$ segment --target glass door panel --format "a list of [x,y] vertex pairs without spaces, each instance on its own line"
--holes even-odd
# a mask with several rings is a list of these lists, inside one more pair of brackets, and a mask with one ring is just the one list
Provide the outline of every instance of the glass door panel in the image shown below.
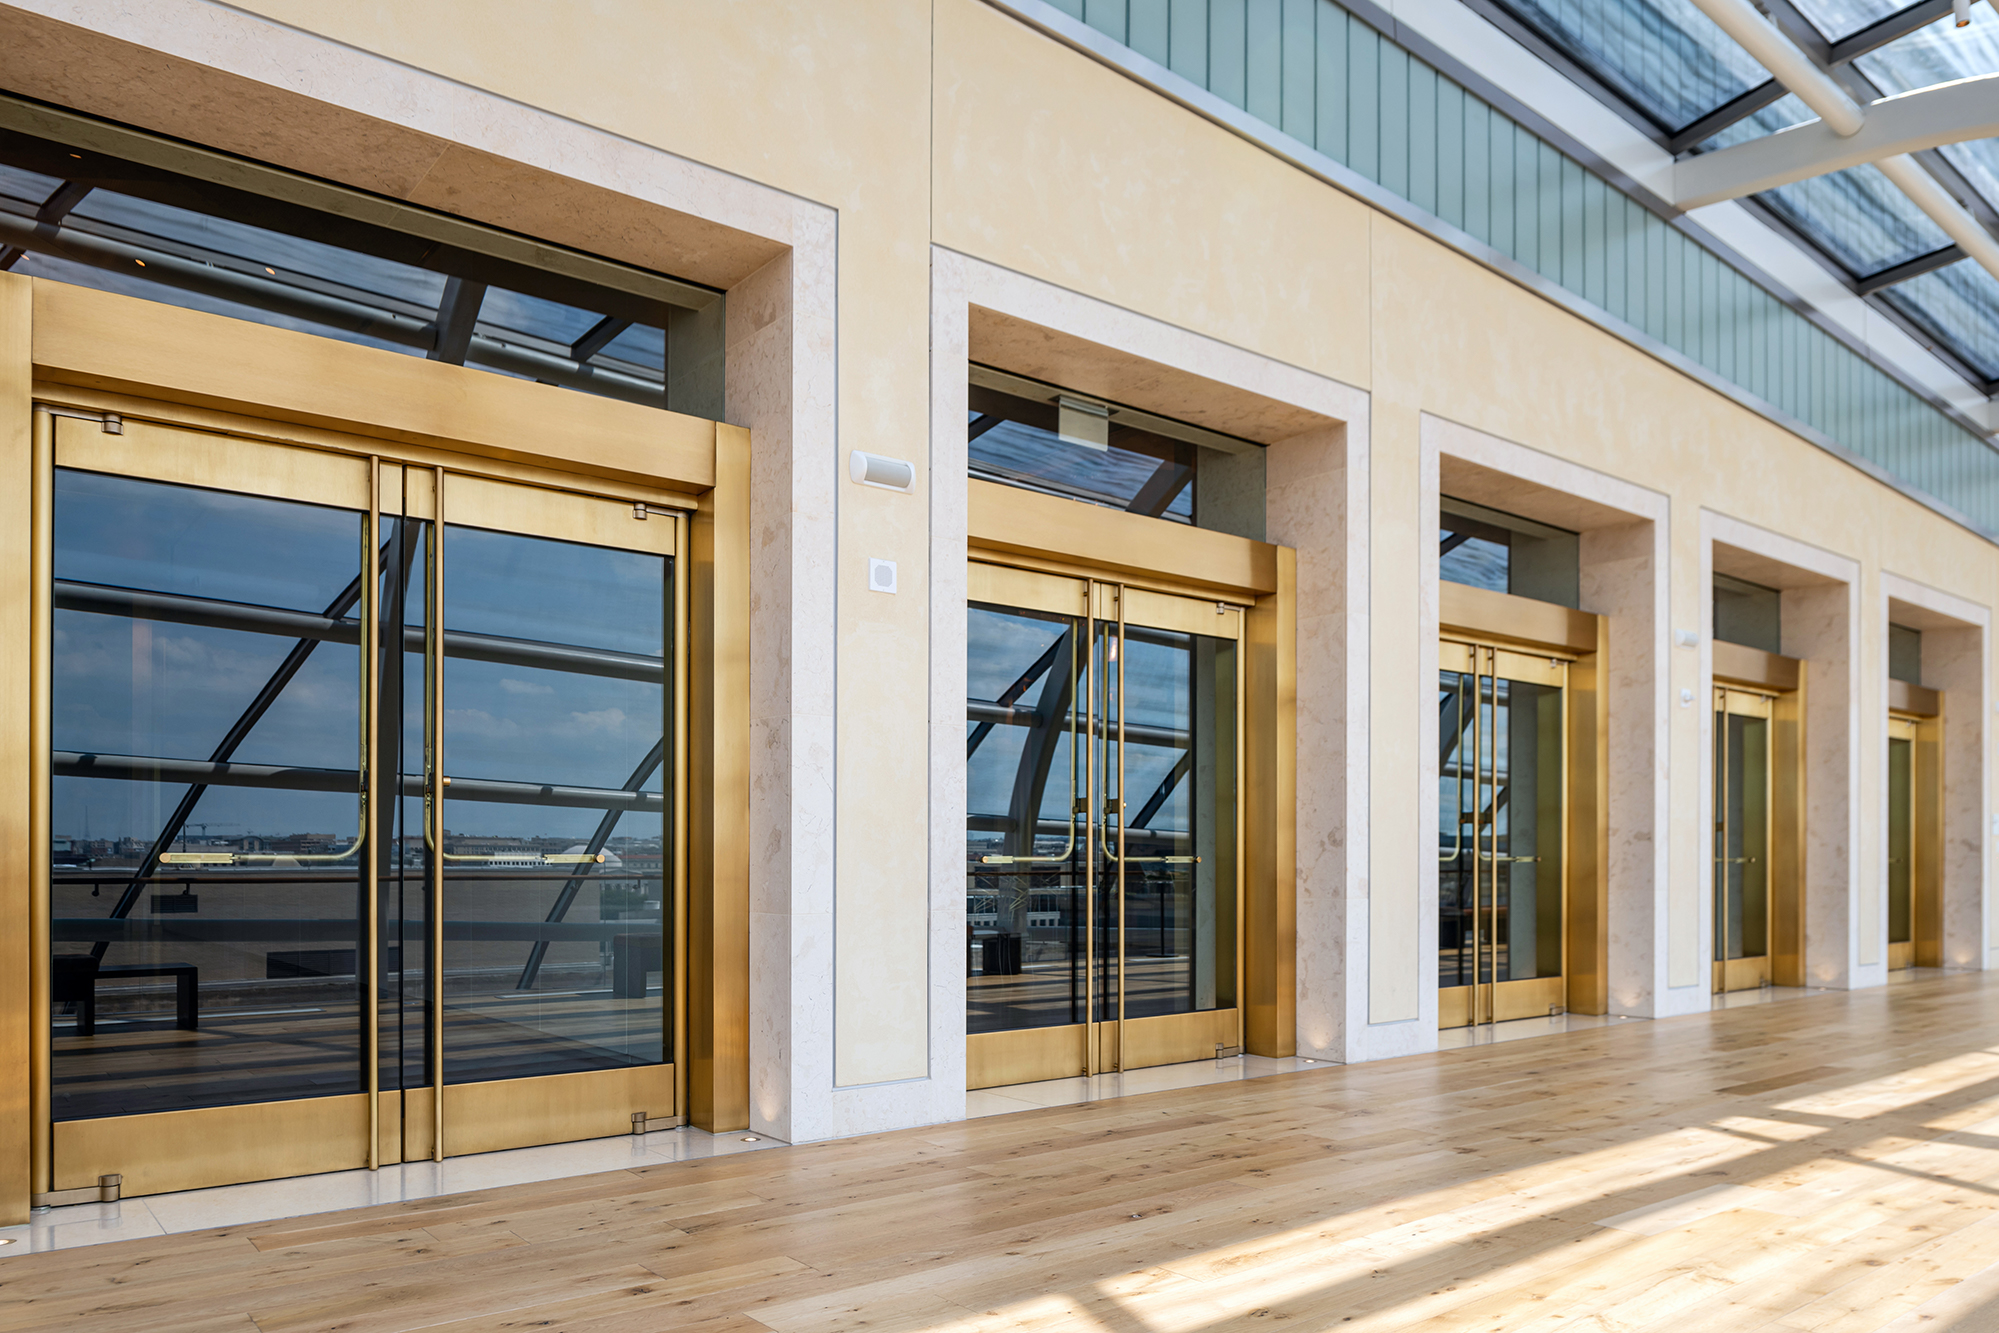
[[361,917],[359,620],[364,515],[354,511],[61,468],[55,473],[52,711],[52,1116],[62,1121],[359,1092],[363,1084],[357,944]]
[[1772,780],[1772,697],[1728,687],[1715,690],[1714,973],[1714,989],[1723,992],[1769,985]]
[[[990,1086],[1197,1058],[1240,1045],[1237,1021],[1238,609],[1213,602],[1128,591],[1117,586],[974,564],[968,626],[967,785],[967,1023],[971,1086]],[[1129,619],[1141,600],[1147,624]]]
[[1448,642],[1439,645],[1439,1025],[1451,1027],[1547,1014],[1563,1005],[1566,662],[1482,645]]

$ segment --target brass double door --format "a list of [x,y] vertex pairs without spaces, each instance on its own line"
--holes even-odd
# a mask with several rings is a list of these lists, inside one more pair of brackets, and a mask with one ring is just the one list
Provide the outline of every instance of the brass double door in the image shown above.
[[1891,713],[1887,728],[1888,765],[1887,770],[1888,811],[1887,832],[1888,965],[1890,970],[1942,966],[1941,824],[1941,769],[1940,718]]
[[1240,993],[1242,608],[1224,602],[984,563],[970,565],[968,624],[966,945],[968,1085],[975,1088],[1140,1068],[1234,1053],[1241,1045]]
[[1763,987],[1772,984],[1773,868],[1777,765],[1774,748],[1777,696],[1735,686],[1714,687],[1713,988],[1716,993]]
[[473,460],[298,447],[131,419],[111,423],[38,411],[44,774],[37,817],[49,845],[35,998],[48,1039],[33,1074],[40,1117],[34,1191],[52,1203],[116,1173],[130,1195],[632,1132],[634,1119],[673,1124],[681,967],[685,596],[674,569],[685,520],[674,511],[478,471]]
[[1565,1008],[1568,697],[1570,662],[1567,657],[1448,638],[1439,644],[1439,917],[1438,921],[1439,1027],[1448,1028],[1548,1015]]

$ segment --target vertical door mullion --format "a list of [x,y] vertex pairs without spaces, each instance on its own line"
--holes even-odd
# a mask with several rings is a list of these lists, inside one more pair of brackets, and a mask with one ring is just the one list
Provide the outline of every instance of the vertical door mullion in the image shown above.
[[443,791],[448,780],[443,773],[443,612],[445,501],[445,472],[440,467],[434,471],[432,538],[427,547],[427,610],[425,622],[425,669],[426,683],[425,732],[428,745],[425,799],[426,839],[431,848],[429,932],[429,957],[427,961],[428,1019],[432,1068],[432,1160],[443,1161],[444,1101],[444,900]]
[[1126,704],[1125,691],[1126,623],[1122,584],[1113,589],[1117,603],[1116,656],[1117,725],[1116,748],[1117,758],[1115,811],[1117,818],[1117,839],[1115,884],[1117,933],[1115,954],[1117,971],[1116,1042],[1116,1071],[1123,1070],[1122,1026],[1125,1016],[1126,968],[1126,907],[1125,898],[1127,793],[1125,789],[1125,730]]
[[47,409],[36,408],[32,422],[31,687],[30,805],[31,879],[28,971],[30,1039],[29,1050],[31,1115],[30,1196],[54,1191],[52,1096],[52,843],[53,491],[55,419]]
[[367,1168],[374,1171],[380,1166],[380,969],[379,912],[380,908],[378,812],[382,786],[378,771],[379,749],[380,620],[381,458],[370,458],[370,505],[364,524],[364,552],[361,629],[362,671],[362,759],[360,847],[364,871],[365,952],[364,1019],[363,1045],[368,1129]]
[[1097,952],[1095,905],[1097,893],[1096,836],[1101,803],[1097,777],[1098,712],[1096,702],[1102,674],[1098,669],[1095,634],[1095,580],[1084,580],[1085,667],[1088,672],[1087,688],[1080,694],[1085,748],[1086,817],[1082,883],[1085,914],[1083,955],[1085,1039],[1085,1075],[1097,1074],[1099,1064],[1096,986]]
[[1483,927],[1485,847],[1487,827],[1485,799],[1487,758],[1485,716],[1487,648],[1473,647],[1473,714],[1474,752],[1472,798],[1473,839],[1472,845],[1471,920],[1472,939],[1471,1020],[1474,1026],[1486,1022],[1485,943]]
[[674,831],[671,866],[674,879],[672,899],[673,936],[671,962],[673,968],[674,1114],[684,1121],[688,1115],[686,1054],[688,861],[689,848],[688,741],[690,632],[688,579],[685,568],[690,549],[691,526],[685,513],[676,513],[673,560],[669,566],[673,643],[671,658],[673,739],[671,759],[674,779]]

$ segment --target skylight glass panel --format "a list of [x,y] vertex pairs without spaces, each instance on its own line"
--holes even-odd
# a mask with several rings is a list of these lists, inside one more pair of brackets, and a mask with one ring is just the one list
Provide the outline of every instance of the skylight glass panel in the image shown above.
[[1688,0],[1503,0],[1515,16],[1669,130],[1678,130],[1770,79],[1764,68]]
[[1798,8],[1827,39],[1835,41],[1867,28],[1901,11],[1905,6],[1902,0],[1794,0]]
[[[1999,73],[1999,17],[1988,4],[1971,7],[1972,24],[1959,30],[1947,16],[1855,61],[1861,72],[1889,95],[1972,77]],[[1999,140],[1987,139],[1945,146],[1940,151],[1989,202],[1999,208]]]
[[1758,196],[1774,212],[1813,241],[1855,276],[1865,277],[1951,245],[1948,236],[1874,166],[1861,166],[1791,184]]
[[1884,290],[1886,299],[1921,324],[1935,332],[1967,364],[1988,380],[1999,379],[1999,281],[1974,262],[1964,261]]
[[1786,129],[1816,119],[1816,114],[1794,95],[1788,94],[1779,100],[1726,127],[1701,145],[1702,150],[1713,151],[1728,147]]

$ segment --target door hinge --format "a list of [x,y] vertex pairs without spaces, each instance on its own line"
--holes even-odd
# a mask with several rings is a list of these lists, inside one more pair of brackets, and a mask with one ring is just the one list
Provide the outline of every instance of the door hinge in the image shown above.
[[639,1135],[655,1131],[681,1127],[685,1122],[685,1116],[673,1115],[658,1117],[651,1117],[645,1111],[633,1111],[631,1115],[632,1134]]
[[92,412],[37,403],[36,410],[55,417],[89,421],[99,424],[104,434],[123,435],[123,422],[120,414]]
[[122,1174],[99,1175],[97,1185],[31,1195],[31,1206],[36,1209],[80,1204],[117,1202],[121,1199]]

